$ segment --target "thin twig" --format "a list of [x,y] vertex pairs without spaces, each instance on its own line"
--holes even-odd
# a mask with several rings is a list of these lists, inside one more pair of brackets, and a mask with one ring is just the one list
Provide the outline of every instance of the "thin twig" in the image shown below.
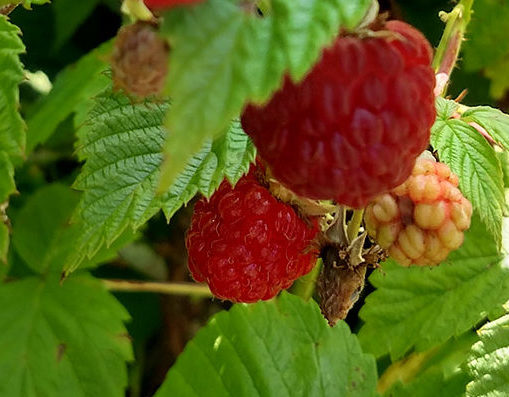
[[108,290],[122,292],[146,292],[173,295],[187,295],[197,297],[211,297],[213,296],[209,288],[205,285],[194,283],[175,283],[151,282],[128,280],[111,280],[103,279],[102,281]]

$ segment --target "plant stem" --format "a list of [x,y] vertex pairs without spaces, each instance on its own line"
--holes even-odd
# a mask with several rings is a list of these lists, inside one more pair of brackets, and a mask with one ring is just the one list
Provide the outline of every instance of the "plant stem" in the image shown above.
[[357,236],[359,232],[360,227],[362,223],[364,213],[364,209],[360,209],[358,210],[354,210],[353,215],[350,221],[347,226],[347,234],[348,242],[351,243]]
[[123,292],[147,292],[174,295],[187,295],[197,297],[212,297],[213,295],[207,286],[194,283],[175,283],[153,282],[149,282],[129,280],[109,280],[103,279],[102,282],[108,290]]
[[316,281],[319,275],[320,271],[322,267],[322,261],[323,260],[319,259],[314,267],[311,272],[297,280],[292,288],[292,294],[299,296],[306,301],[307,301],[312,297],[316,287]]
[[474,0],[461,0],[450,13],[441,12],[440,16],[443,21],[447,23],[440,42],[437,49],[433,62],[433,67],[437,76],[437,83],[436,96],[445,94],[449,78],[456,64],[467,26],[471,18],[472,8]]
[[407,383],[419,373],[424,363],[438,351],[438,347],[422,353],[414,353],[402,360],[394,363],[390,366],[387,369],[379,379],[377,386],[378,393],[383,394],[393,386],[396,382]]

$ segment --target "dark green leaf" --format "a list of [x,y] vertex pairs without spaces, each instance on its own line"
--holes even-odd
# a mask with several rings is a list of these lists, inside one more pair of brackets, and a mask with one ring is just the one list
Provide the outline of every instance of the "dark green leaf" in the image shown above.
[[351,334],[346,324],[341,322],[332,330],[321,315],[315,302],[306,303],[299,298],[285,293],[279,299],[250,305],[237,305],[228,312],[219,313],[197,335],[187,346],[175,365],[171,368],[163,385],[155,397],[218,396],[244,397],[253,396],[273,397],[322,396],[375,396],[376,370],[374,358],[362,352],[355,336]]
[[365,350],[379,356],[389,353],[393,359],[401,357],[413,347],[421,351],[447,341],[450,337],[462,334],[484,318],[489,310],[509,299],[509,269],[501,263],[502,257],[495,242],[478,218],[474,216],[471,228],[465,235],[465,242],[459,250],[452,252],[446,262],[435,268],[419,267],[404,268],[391,261],[386,262],[380,270],[373,273],[369,280],[378,289],[367,297],[365,306],[361,309],[360,316],[366,322],[358,335]]
[[104,73],[107,67],[107,55],[111,49],[111,42],[108,42],[86,55],[75,64],[67,68],[58,76],[50,93],[40,101],[36,109],[27,119],[28,127],[27,152],[32,151],[37,144],[45,142],[54,132],[60,123],[81,107],[91,105],[91,99],[101,91],[110,82]]
[[132,360],[130,342],[123,323],[130,317],[125,310],[104,288],[99,282],[86,275],[75,276],[61,284],[58,274],[44,278],[35,277],[0,285],[0,327],[2,331],[0,337],[0,395],[8,397],[71,397],[124,396],[127,382],[126,360]]

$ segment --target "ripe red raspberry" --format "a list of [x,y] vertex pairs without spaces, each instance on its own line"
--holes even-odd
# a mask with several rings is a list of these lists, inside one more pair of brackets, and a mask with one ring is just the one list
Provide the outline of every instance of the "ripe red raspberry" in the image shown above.
[[208,201],[204,198],[196,203],[190,227],[186,239],[189,258],[188,263],[190,271],[194,279],[199,282],[206,282],[215,296],[237,302],[251,302],[270,299],[282,290],[287,288],[298,278],[311,270],[317,259],[317,250],[309,248],[311,243],[317,232],[316,228],[307,225],[298,215],[292,207],[277,200],[256,178],[256,172],[253,168],[250,173],[239,181],[233,189],[227,181],[223,182],[219,188]]
[[145,5],[149,8],[153,10],[160,10],[169,9],[178,6],[185,5],[189,5],[199,3],[205,0],[144,0]]
[[435,118],[434,95],[435,76],[431,66],[432,50],[424,35],[404,22],[392,21],[385,25],[386,32],[378,32],[378,37],[366,38],[342,36],[329,48],[324,51],[321,59],[303,81],[297,85],[286,76],[283,86],[265,106],[248,105],[242,116],[242,125],[257,147],[260,155],[269,165],[276,178],[299,195],[315,199],[335,199],[338,203],[354,207],[364,207],[370,199],[399,185],[409,176],[415,159],[427,146],[431,127]]
[[418,265],[436,265],[445,260],[450,252],[460,247],[464,239],[463,231],[469,228],[472,212],[472,205],[462,194],[458,188],[458,177],[451,172],[448,166],[423,156],[418,159],[409,179],[390,193],[383,194],[375,199],[366,209],[365,220],[368,232],[377,242],[381,247],[387,249],[391,257],[403,266]]
[[169,47],[166,41],[159,36],[155,28],[152,24],[145,22],[139,21],[134,24],[123,27],[119,30],[113,51],[111,61],[114,85],[116,89],[122,89],[128,93],[141,97],[160,94],[163,90],[168,68]]

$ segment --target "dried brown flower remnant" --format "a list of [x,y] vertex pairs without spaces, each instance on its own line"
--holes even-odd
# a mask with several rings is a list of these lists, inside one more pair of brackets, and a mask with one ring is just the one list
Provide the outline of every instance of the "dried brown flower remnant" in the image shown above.
[[169,47],[167,42],[159,36],[153,24],[145,22],[139,21],[134,24],[123,27],[118,32],[111,60],[113,75],[114,88],[123,90],[130,94],[140,97],[145,97],[153,95],[158,95],[162,93],[168,69],[168,63]]

